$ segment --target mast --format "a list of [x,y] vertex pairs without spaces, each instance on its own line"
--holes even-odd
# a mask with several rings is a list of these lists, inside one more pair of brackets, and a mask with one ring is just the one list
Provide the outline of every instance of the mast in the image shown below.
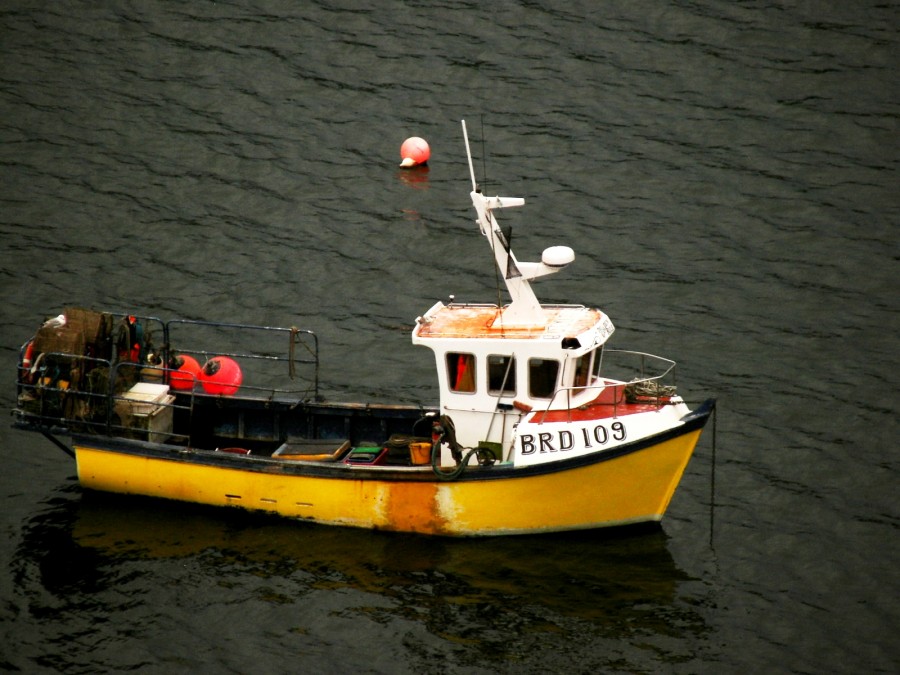
[[546,249],[543,253],[541,262],[518,262],[493,213],[497,209],[516,207],[524,205],[524,198],[496,197],[485,197],[476,183],[465,120],[461,120],[472,184],[471,197],[481,232],[489,241],[498,269],[503,276],[512,302],[502,310],[495,321],[507,325],[542,324],[543,316],[540,303],[531,287],[530,280],[557,272],[574,260],[574,252],[568,246],[556,246]]

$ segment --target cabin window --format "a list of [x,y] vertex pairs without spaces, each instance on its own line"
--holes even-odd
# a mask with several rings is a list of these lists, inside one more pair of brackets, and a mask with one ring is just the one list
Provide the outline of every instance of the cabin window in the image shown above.
[[507,394],[514,395],[516,391],[516,369],[515,358],[511,356],[493,355],[488,356],[488,386],[490,394],[499,395]]
[[587,389],[596,383],[599,379],[599,372],[602,360],[602,352],[603,346],[593,351],[583,355],[576,360],[573,382],[573,387],[577,389]]
[[452,391],[468,393],[475,392],[475,359],[474,354],[450,352],[446,355],[449,387]]
[[576,361],[575,368],[575,373],[573,382],[573,386],[577,388],[582,388],[587,386],[590,380],[592,352],[580,356]]
[[594,351],[592,371],[592,381],[599,381],[601,378],[600,373],[602,365],[604,345],[603,347],[602,345]]
[[548,398],[552,396],[555,390],[559,368],[559,362],[554,360],[540,359],[529,359],[529,395],[533,398]]

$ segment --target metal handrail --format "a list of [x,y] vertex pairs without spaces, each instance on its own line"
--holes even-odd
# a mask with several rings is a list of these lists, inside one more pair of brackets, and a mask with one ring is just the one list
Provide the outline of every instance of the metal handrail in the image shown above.
[[[108,398],[108,392],[98,391],[91,391],[58,386],[53,383],[43,384],[40,380],[36,383],[25,381],[25,368],[19,363],[18,368],[20,372],[17,382],[17,410],[20,410],[31,418],[52,425],[65,426],[74,422],[89,428],[106,426],[106,420],[96,421],[81,419],[71,419],[64,416],[65,410],[60,408],[60,415],[45,414],[46,406],[45,397],[47,393],[59,395],[61,399],[69,396],[78,397],[82,400],[99,399],[104,399]],[[82,363],[92,363],[94,368],[103,367],[110,368],[110,361],[106,359],[91,357],[81,354],[72,354],[64,352],[44,352],[37,357],[36,361],[46,359],[65,359]],[[33,392],[40,406],[37,413],[31,413],[22,409],[19,403],[24,392]],[[39,378],[43,373],[35,371]]]
[[[232,329],[261,332],[278,333],[286,333],[290,335],[290,343],[287,356],[272,354],[261,354],[256,352],[217,350],[179,346],[178,353],[200,355],[206,358],[210,356],[223,356],[254,360],[261,360],[288,363],[289,372],[292,380],[294,376],[294,364],[314,365],[312,383],[313,395],[317,400],[319,396],[319,356],[318,337],[314,332],[304,329],[246,324],[214,322],[184,319],[174,319],[165,323],[168,336],[172,336],[172,327],[177,325],[202,327],[217,329]],[[299,335],[306,336],[313,343],[311,348],[308,340],[302,340],[298,343],[310,354],[310,358],[298,358],[295,353],[297,343],[294,338]],[[251,385],[241,385],[246,389],[253,389],[275,393],[291,393],[287,390],[271,387],[259,387]]]
[[[158,318],[118,312],[108,314],[117,319],[133,316],[149,330],[162,329],[162,344],[152,345],[159,358],[156,364],[139,363],[123,360],[117,362],[116,342],[118,334],[114,331],[110,335],[110,352],[107,358],[63,352],[44,352],[36,357],[35,367],[28,369],[23,366],[23,357],[29,341],[20,348],[17,383],[17,414],[20,421],[42,427],[69,429],[84,428],[110,434],[122,427],[114,422],[116,402],[129,400],[121,391],[121,375],[125,368],[136,369],[136,376],[127,380],[140,381],[150,379],[169,384],[176,369],[170,368],[170,356],[180,353],[210,356],[214,355],[288,363],[290,379],[294,379],[294,366],[299,364],[313,367],[312,378],[307,371],[303,378],[305,389],[284,388],[279,381],[281,376],[272,371],[263,374],[264,381],[242,384],[241,389],[266,392],[270,398],[279,393],[319,398],[319,360],[318,337],[311,331],[291,328],[177,319],[165,322]],[[171,343],[172,329],[179,325],[273,333],[289,333],[290,341],[286,354],[265,345],[258,351],[235,349],[214,351],[203,348],[174,348]],[[70,373],[77,367],[83,372],[74,388],[60,385],[55,373],[49,373],[54,379],[45,384],[42,380],[49,372],[44,368],[37,368],[39,359],[54,369],[61,366],[63,373]],[[193,411],[195,393],[203,393],[198,386],[176,392],[189,397],[177,403],[158,403],[165,406]],[[93,390],[85,378],[98,368],[107,369],[107,391]],[[68,396],[75,401],[88,402],[90,414],[79,417],[80,409],[70,416]],[[29,382],[29,370],[40,380]],[[306,353],[297,355],[296,350],[299,344]],[[35,401],[34,409],[29,410],[28,401]],[[157,373],[148,379],[148,371]],[[105,406],[95,404],[104,400]]]
[[[671,373],[674,382],[674,370],[676,366],[676,362],[670,359],[649,353],[630,350],[604,349],[604,354],[626,354],[640,357],[640,377],[634,378],[628,381],[620,380],[604,380],[599,372],[598,379],[602,379],[600,382],[568,387],[557,387],[543,410],[538,424],[542,424],[548,412],[551,412],[558,395],[565,394],[566,398],[565,409],[571,422],[572,398],[573,394],[596,389],[599,393],[609,386],[622,387],[623,391],[626,386],[652,382],[658,382]],[[645,376],[646,359],[653,359],[669,365],[661,374]],[[617,416],[618,410],[619,396],[613,396],[614,416]],[[660,405],[658,397],[656,406]]]
[[[170,374],[178,370],[163,366],[142,364],[131,362],[118,362],[110,368],[109,387],[106,402],[106,434],[113,437],[114,432],[133,431],[133,428],[122,424],[116,409],[116,403],[121,402],[132,404],[136,402],[127,396],[128,390],[116,392],[116,383],[119,377],[120,370],[130,368],[142,371],[159,371],[159,381],[170,381]],[[193,382],[191,389],[181,390],[177,393],[188,396],[186,404],[180,404],[176,402],[153,401],[152,405],[156,407],[162,407],[188,411],[189,417],[193,416],[195,393],[197,382],[196,376],[190,375]],[[187,440],[190,445],[190,434],[177,434],[173,432],[168,435]],[[188,431],[193,428],[193,424],[187,424]],[[181,373],[181,377],[185,377],[190,374]]]

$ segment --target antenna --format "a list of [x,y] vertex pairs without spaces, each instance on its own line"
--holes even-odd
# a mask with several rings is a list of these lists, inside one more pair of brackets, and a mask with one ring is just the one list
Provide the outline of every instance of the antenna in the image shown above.
[[530,285],[531,280],[559,271],[574,259],[574,253],[571,248],[564,246],[554,246],[545,250],[540,262],[519,262],[512,252],[508,238],[503,232],[493,214],[495,210],[524,205],[524,198],[486,197],[477,187],[465,120],[461,120],[472,184],[471,200],[477,213],[477,221],[482,233],[488,240],[494,256],[497,269],[503,276],[512,301],[494,321],[501,321],[502,325],[535,324],[544,320],[542,308]]
[[472,185],[473,192],[477,191],[477,187],[472,160],[465,120],[461,120],[462,127],[465,143]]
[[483,113],[480,115],[481,127],[482,162],[482,190],[486,189],[487,182],[486,163],[486,145],[484,129],[484,118]]

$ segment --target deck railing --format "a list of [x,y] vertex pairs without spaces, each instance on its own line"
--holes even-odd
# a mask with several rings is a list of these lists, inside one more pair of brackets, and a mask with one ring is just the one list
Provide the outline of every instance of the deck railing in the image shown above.
[[[574,397],[584,401],[595,401],[605,389],[612,388],[613,393],[609,401],[600,401],[601,404],[612,405],[614,417],[618,415],[618,407],[624,402],[632,402],[639,399],[657,407],[664,405],[675,392],[675,372],[676,362],[666,358],[647,353],[628,350],[604,349],[601,364],[594,382],[586,385],[563,387],[557,387],[538,421],[542,424],[548,412],[563,409],[569,412],[569,422]],[[615,362],[610,365],[610,354],[613,359],[622,358],[635,361],[629,364]],[[595,396],[584,396],[584,392],[596,392]],[[565,403],[561,404],[563,398]]]
[[[319,367],[318,338],[312,331],[292,328],[178,319],[166,322],[166,329],[172,344],[178,346],[177,353],[195,356],[201,364],[212,357],[221,356],[254,363],[253,380],[242,384],[242,389],[272,396],[276,394],[299,394],[303,398],[319,399]],[[286,365],[288,378],[292,381],[298,378],[297,365],[311,368],[311,374],[301,378],[306,384],[304,388],[285,387],[275,383],[284,383],[284,370],[278,371]],[[228,345],[217,350],[202,346],[211,343]],[[284,352],[284,338],[287,338],[287,350]]]
[[[30,342],[22,346],[17,367],[17,425],[57,431],[78,431],[113,435],[156,434],[153,429],[141,431],[133,426],[134,419],[122,420],[136,404],[129,396],[130,387],[139,382],[172,384],[176,369],[169,367],[171,356],[191,353],[200,363],[214,356],[226,356],[236,360],[248,371],[240,386],[241,395],[265,398],[283,396],[300,400],[318,399],[319,373],[318,340],[313,332],[300,329],[184,320],[162,321],[153,317],[135,317],[146,329],[143,337],[153,330],[153,345],[141,343],[141,362],[133,361],[131,353],[120,359],[121,346],[114,336],[108,336],[101,348],[90,342],[82,349],[83,342],[73,341],[74,349],[32,354],[32,362],[26,365],[25,358]],[[170,389],[169,394],[180,394],[179,398],[154,401],[151,407],[155,414],[192,415],[196,395],[205,395],[201,381],[182,383],[191,376],[179,371],[182,387]],[[211,349],[200,344],[222,344],[224,349]],[[113,316],[124,320],[125,314]]]

